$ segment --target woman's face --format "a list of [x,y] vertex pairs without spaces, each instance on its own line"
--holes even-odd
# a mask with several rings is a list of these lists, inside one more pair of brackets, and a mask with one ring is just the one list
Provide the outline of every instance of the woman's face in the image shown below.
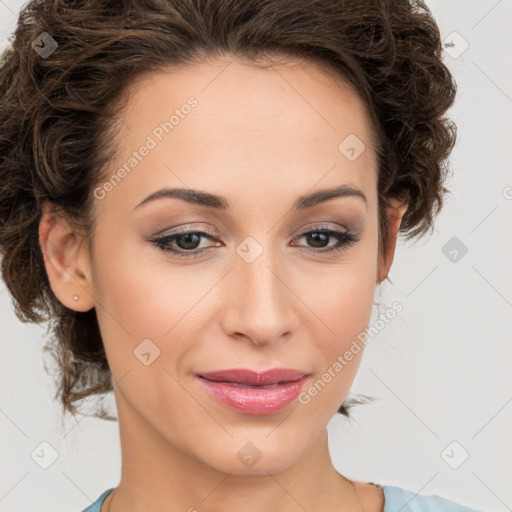
[[[119,152],[111,167],[111,185],[99,184],[95,192],[96,231],[91,263],[91,292],[113,377],[122,435],[133,440],[133,451],[157,446],[187,455],[214,468],[235,473],[277,472],[290,466],[314,447],[349,390],[364,351],[360,350],[349,362],[343,356],[369,323],[377,280],[381,279],[378,252],[377,173],[375,151],[361,102],[349,88],[333,81],[316,67],[302,64],[262,70],[236,61],[221,60],[149,75],[132,90],[119,133]],[[301,382],[267,389],[212,383],[199,375],[230,369],[247,369],[256,373],[274,369],[291,369],[306,376]],[[318,191],[348,186],[352,192],[320,201],[314,200]],[[179,189],[188,196],[162,195],[152,200],[147,198],[163,189]],[[316,394],[307,390],[327,372],[332,375]],[[193,191],[224,198],[199,202]],[[164,239],[186,230],[193,234]]]

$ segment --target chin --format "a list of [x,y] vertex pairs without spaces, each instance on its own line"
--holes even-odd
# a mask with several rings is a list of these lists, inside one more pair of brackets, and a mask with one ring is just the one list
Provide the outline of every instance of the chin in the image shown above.
[[243,434],[237,435],[224,442],[212,443],[206,447],[207,452],[197,453],[199,459],[209,466],[221,472],[239,475],[264,475],[282,472],[296,464],[315,443],[315,437],[302,430],[300,438],[283,428],[280,436],[275,432],[266,428],[251,435]]

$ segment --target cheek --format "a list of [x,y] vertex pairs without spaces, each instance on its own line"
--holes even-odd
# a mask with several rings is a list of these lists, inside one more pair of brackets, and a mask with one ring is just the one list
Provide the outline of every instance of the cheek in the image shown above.
[[[321,275],[316,275],[316,292],[310,300],[326,325],[323,330],[328,332],[331,336],[319,336],[320,340],[324,339],[328,340],[321,351],[332,356],[333,351],[341,350],[366,328],[370,320],[375,295],[377,260],[377,234],[375,230],[369,235],[364,237],[343,255],[340,265],[334,265],[323,270]],[[312,286],[312,280],[303,286]]]
[[[333,279],[327,285],[323,287],[321,299],[318,303],[327,323],[331,329],[332,338],[335,344],[331,343],[327,346],[339,351],[363,330],[367,327],[372,311],[375,289],[374,273],[367,269],[350,268],[346,272],[342,272],[339,279]],[[329,348],[325,351],[329,354]]]
[[[105,255],[97,254],[98,262],[116,261],[115,266],[107,263],[97,267],[96,278],[102,289],[97,292],[102,304],[97,307],[98,320],[112,376],[122,400],[137,411],[146,411],[145,419],[153,422],[156,430],[175,424],[183,409],[191,411],[193,415],[201,413],[199,406],[176,379],[176,368],[186,353],[193,332],[195,305],[207,291],[211,280],[193,279],[191,266],[185,270],[163,264],[154,265],[146,255],[156,253],[145,249],[137,255],[135,249],[114,249],[117,245],[104,244]],[[122,415],[125,407],[121,406],[118,413]],[[108,251],[110,258],[104,257]]]
[[333,332],[330,336],[321,335],[318,329],[318,335],[314,337],[316,346],[313,354],[316,360],[314,376],[304,388],[299,398],[299,403],[309,411],[305,414],[310,420],[311,426],[327,424],[344,400],[353,382],[358,370],[365,347],[364,343],[365,339],[362,335],[367,327],[371,316],[374,295],[372,283],[368,282],[364,286],[360,281],[351,285],[345,280],[345,288],[334,295],[333,302],[324,301],[322,309],[323,313],[322,318]]
[[131,337],[134,343],[140,338],[148,338],[162,339],[207,290],[207,283],[198,276],[192,265],[177,266],[175,260],[167,262],[165,254],[155,247],[139,238],[134,234],[120,236],[104,228],[98,241],[94,256],[94,288],[98,303],[97,311],[103,328],[110,330],[105,337],[106,341],[121,337]]
[[315,414],[323,414],[327,411],[326,419],[335,412],[345,397],[357,372],[364,350],[364,333],[370,321],[373,307],[376,283],[377,247],[376,237],[361,242],[352,252],[347,252],[347,257],[340,266],[330,268],[325,276],[317,277],[316,284],[317,293],[309,299],[321,321],[315,322],[315,331],[312,336],[318,361],[316,379],[309,388],[305,388],[304,404],[309,403],[315,410]]
[[[119,378],[129,370],[144,367],[141,361],[139,352],[146,353],[148,348],[152,358],[164,354],[166,347],[174,337],[183,319],[206,290],[201,281],[197,281],[197,286],[190,286],[194,280],[190,270],[181,271],[175,267],[163,265],[161,260],[155,265],[155,255],[161,258],[153,247],[138,245],[130,245],[119,237],[117,239],[104,237],[98,244],[95,255],[94,280],[94,291],[97,301],[96,311],[105,348],[114,379]],[[179,343],[172,346],[175,354],[181,353]]]

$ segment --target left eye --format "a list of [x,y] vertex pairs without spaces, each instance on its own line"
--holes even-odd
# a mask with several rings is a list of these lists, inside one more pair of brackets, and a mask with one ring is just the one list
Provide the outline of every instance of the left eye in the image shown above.
[[[163,251],[172,253],[179,257],[196,257],[213,248],[213,246],[197,249],[203,237],[212,241],[216,239],[210,234],[204,231],[185,231],[150,240],[152,242]],[[319,228],[302,233],[296,239],[306,238],[308,242],[313,246],[300,249],[308,252],[325,254],[344,250],[359,240],[358,236],[348,231],[341,231],[325,228]],[[329,245],[329,240],[334,238],[337,244],[326,249],[325,247]],[[171,245],[175,244],[176,248]]]
[[[320,229],[311,230],[302,234],[297,238],[306,238],[309,243],[313,245],[313,248],[305,248],[304,250],[311,252],[329,253],[336,252],[341,252],[360,239],[354,234],[348,231],[341,231],[324,228],[318,228]],[[335,238],[336,244],[330,248],[324,249],[324,247],[328,246],[328,240]]]

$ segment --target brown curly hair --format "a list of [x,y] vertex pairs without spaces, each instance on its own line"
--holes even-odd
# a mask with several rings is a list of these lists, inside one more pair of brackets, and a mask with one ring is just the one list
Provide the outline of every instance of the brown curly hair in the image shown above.
[[[53,343],[46,346],[58,362],[57,395],[65,412],[77,413],[76,401],[113,390],[113,384],[94,308],[82,313],[64,307],[51,291],[38,240],[38,229],[44,201],[50,200],[67,220],[91,242],[94,230],[92,189],[108,175],[108,162],[115,152],[115,128],[129,87],[145,74],[174,65],[188,65],[213,57],[227,55],[250,61],[282,56],[316,62],[352,86],[363,102],[377,136],[379,219],[379,251],[385,246],[388,235],[385,211],[390,198],[407,197],[407,208],[399,229],[407,239],[427,233],[441,208],[449,169],[446,162],[456,140],[456,126],[444,116],[455,100],[456,84],[443,61],[439,29],[430,11],[423,3],[412,0],[75,0],[32,0],[22,9],[11,43],[0,57],[0,239],[3,278],[14,299],[16,316],[23,322],[49,322]],[[59,44],[50,56],[40,56],[32,44],[45,31]],[[338,410],[348,416],[347,401]],[[106,417],[102,410],[95,416]]]

